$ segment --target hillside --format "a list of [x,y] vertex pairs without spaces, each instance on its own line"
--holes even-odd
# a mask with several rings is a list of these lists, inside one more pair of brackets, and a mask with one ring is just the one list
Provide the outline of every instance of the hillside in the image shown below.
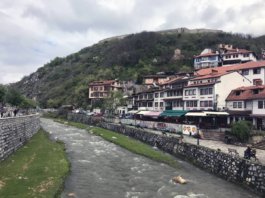
[[[87,107],[88,83],[95,80],[106,79],[135,80],[136,82],[141,83],[142,76],[149,74],[153,74],[160,71],[169,72],[187,71],[193,69],[193,55],[198,54],[205,48],[216,48],[217,44],[222,43],[226,43],[233,44],[235,47],[248,49],[254,51],[260,57],[260,49],[265,47],[265,36],[253,38],[251,36],[239,34],[232,34],[214,30],[186,31],[180,31],[177,29],[173,31],[145,32],[106,39],[92,46],[83,49],[78,52],[63,58],[56,58],[39,69],[35,72],[12,85],[30,98],[36,98],[39,103],[42,107],[56,107],[65,104]],[[182,54],[175,54],[175,49],[180,49]]]

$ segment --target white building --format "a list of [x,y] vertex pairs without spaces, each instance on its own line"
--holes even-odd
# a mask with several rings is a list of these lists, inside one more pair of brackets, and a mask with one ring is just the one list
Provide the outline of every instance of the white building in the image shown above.
[[[254,62],[249,62],[241,64],[228,65],[226,66],[214,68],[214,70],[218,73],[228,73],[233,71],[237,71],[251,81],[253,85],[259,85],[264,84],[265,80],[265,61],[256,61]],[[198,76],[211,74],[213,70],[212,68],[208,68],[206,69],[202,69],[195,72],[196,73],[194,74]]]
[[239,63],[243,63],[253,61],[257,61],[256,57],[254,53],[254,52],[248,50],[242,49],[230,49],[225,52],[226,53],[221,54],[222,59],[222,63],[223,65]]
[[196,70],[206,68],[217,67],[221,65],[221,57],[218,51],[213,53],[211,49],[204,49],[199,56],[194,56],[194,69]]
[[227,73],[228,72],[219,73],[213,70],[211,74],[196,77],[188,82],[188,85],[184,88],[183,92],[184,110],[213,110],[222,111],[226,109],[226,99],[230,92],[234,89],[240,86],[250,86],[252,82],[237,72],[233,72]]
[[256,86],[240,87],[231,91],[226,100],[230,115],[230,119],[229,122],[241,120],[248,120],[253,122],[253,126],[254,126],[258,129],[264,129],[265,127],[265,87],[264,85]]
[[194,56],[194,69],[196,70],[206,68],[210,68],[234,64],[246,63],[247,62],[253,61],[257,61],[257,59],[255,53],[251,51],[243,49],[237,49],[239,48],[233,49],[233,45],[228,45],[220,44],[217,51],[214,51],[210,49],[205,49],[202,51],[200,55]]

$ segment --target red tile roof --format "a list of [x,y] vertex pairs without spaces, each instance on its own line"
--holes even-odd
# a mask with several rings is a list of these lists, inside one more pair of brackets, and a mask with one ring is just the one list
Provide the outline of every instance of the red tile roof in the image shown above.
[[[248,100],[259,99],[265,99],[265,85],[259,85],[261,86],[256,86],[240,87],[236,89],[232,90],[226,99],[228,101]],[[259,90],[259,93],[255,94],[254,95],[253,90]],[[235,93],[240,92],[240,94],[238,95]]]
[[159,84],[160,85],[172,84],[179,81],[180,83],[189,80],[185,77],[176,77],[174,78]]
[[232,50],[228,50],[224,55],[231,54],[243,54],[248,53],[252,53],[254,52],[244,49],[230,49]]
[[[218,67],[214,68],[218,73],[223,73],[232,71],[236,71],[246,69],[257,68],[261,67],[265,67],[265,62],[264,60],[262,61],[255,61],[239,64],[228,65],[220,67]],[[211,74],[212,72],[213,68],[205,68],[207,69],[202,69],[195,72],[195,75],[199,76]]]
[[210,53],[201,54],[196,56],[193,57],[195,58],[203,57],[214,56],[219,56],[219,54],[214,53],[210,52]]
[[227,74],[230,72],[212,72],[212,73],[200,76],[196,76],[198,77],[192,79],[192,81],[197,80],[207,79],[216,78]]
[[116,81],[114,80],[105,80],[103,81],[96,81],[92,82],[89,84],[90,86],[97,85],[110,85]]

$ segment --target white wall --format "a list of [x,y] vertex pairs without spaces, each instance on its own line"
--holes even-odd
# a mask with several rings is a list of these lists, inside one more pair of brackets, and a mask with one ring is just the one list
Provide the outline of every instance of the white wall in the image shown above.
[[[253,109],[252,114],[260,114],[265,115],[265,108],[261,109],[258,109],[258,102],[259,100],[253,100]],[[264,98],[263,101],[265,100]],[[261,100],[263,99],[259,99]]]
[[260,79],[264,82],[262,83],[265,84],[265,68],[259,68],[261,69],[261,73],[259,74],[255,74],[253,73],[253,69],[249,69],[249,73],[248,75],[244,75],[245,77],[252,81],[252,85],[253,84],[253,80],[256,79]]
[[218,108],[223,109],[225,106],[226,108],[226,101],[225,101],[227,97],[232,90],[242,86],[248,86],[252,85],[252,83],[244,77],[237,72],[233,72],[220,77],[220,82],[215,84],[214,87],[214,92],[216,97],[217,103],[217,110]]

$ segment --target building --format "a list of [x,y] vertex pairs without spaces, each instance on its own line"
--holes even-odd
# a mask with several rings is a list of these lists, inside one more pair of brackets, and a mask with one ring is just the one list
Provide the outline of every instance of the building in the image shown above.
[[89,86],[89,98],[91,101],[92,104],[94,101],[109,97],[111,92],[115,91],[122,90],[122,88],[121,83],[117,80],[105,80],[101,81],[95,81],[90,83]]
[[[251,81],[253,85],[260,85],[264,84],[265,80],[265,61],[254,61],[252,62],[246,62],[248,63],[230,65],[214,68],[215,71],[219,73],[228,73],[233,71],[237,71],[238,72]],[[207,69],[202,69],[197,71],[196,70],[194,74],[197,76],[206,75],[211,74],[213,69],[211,68],[205,68]]]
[[256,86],[249,86],[245,87],[245,86],[237,88],[231,91],[226,100],[226,105],[230,115],[230,120],[228,120],[229,123],[234,122],[240,120],[245,120],[252,121],[254,127],[258,129],[265,129],[265,85],[260,85]]
[[227,65],[232,64],[243,63],[253,61],[257,61],[256,55],[251,51],[243,49],[230,49],[232,50],[227,50],[224,54],[220,55],[222,56],[222,65]]
[[162,72],[161,73],[160,75],[159,73],[155,75],[148,75],[143,77],[143,84],[149,88],[152,87],[157,87],[161,84],[164,83],[169,80],[175,77],[173,76],[175,75],[167,75]]
[[243,49],[237,49],[239,48],[233,49],[233,45],[227,45],[221,44],[218,46],[218,50],[214,52],[210,49],[204,49],[200,55],[196,56],[194,56],[194,69],[196,70],[205,68],[209,68],[222,66],[234,64],[243,63],[253,61],[257,61],[257,59],[255,53],[251,51]]
[[157,93],[155,93],[156,96],[160,96],[162,92],[162,96],[164,97],[155,97],[155,99],[161,100],[163,101],[157,101],[157,105],[155,100],[155,105],[156,107],[159,103],[163,102],[163,110],[182,110],[184,109],[183,98],[183,89],[188,83],[189,77],[177,77],[175,78],[165,82],[160,85],[163,92],[161,90],[159,94]]
[[221,66],[222,62],[221,57],[218,51],[214,52],[210,49],[204,49],[200,55],[196,56],[194,56],[194,69],[196,70],[205,68],[209,68]]
[[226,110],[226,99],[230,92],[234,89],[240,86],[250,86],[251,82],[245,77],[239,73],[235,71],[231,72],[219,72],[213,69],[212,68],[212,73],[206,75],[198,76],[194,78],[189,80],[188,85],[184,87],[183,92],[184,110],[209,110],[222,111]]

